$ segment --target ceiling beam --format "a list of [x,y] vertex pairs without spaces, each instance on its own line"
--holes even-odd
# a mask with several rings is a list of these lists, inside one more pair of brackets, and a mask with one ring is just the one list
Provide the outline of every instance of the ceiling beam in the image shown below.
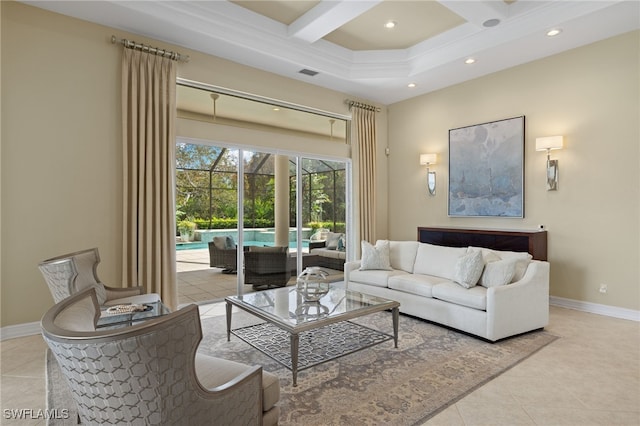
[[470,1],[448,0],[439,0],[439,3],[463,18],[468,22],[480,27],[481,27],[484,22],[490,19],[498,19],[503,20],[508,16],[507,13],[508,5],[503,1]]
[[347,0],[337,1],[328,1],[324,0],[288,26],[288,36],[311,43],[316,41],[377,5],[383,0],[357,1]]

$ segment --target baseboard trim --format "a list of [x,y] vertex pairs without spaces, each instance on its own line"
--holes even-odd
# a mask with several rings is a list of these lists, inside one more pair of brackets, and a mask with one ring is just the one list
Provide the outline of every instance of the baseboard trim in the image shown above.
[[589,302],[587,302],[559,297],[550,296],[550,304],[552,305],[580,311],[612,317],[640,322],[640,311]]
[[41,332],[40,322],[30,322],[32,323],[27,323],[8,326],[2,327],[0,330],[0,341],[14,338],[23,337],[40,334]]
[[[594,303],[581,301],[554,296],[550,296],[550,305],[591,313],[633,321],[640,322],[640,311]],[[2,327],[0,330],[0,341],[15,338],[41,334],[40,322],[27,323]]]

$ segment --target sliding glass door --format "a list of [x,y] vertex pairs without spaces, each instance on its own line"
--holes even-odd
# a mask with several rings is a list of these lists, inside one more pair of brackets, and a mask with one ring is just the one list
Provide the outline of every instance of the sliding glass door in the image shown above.
[[[215,146],[181,141],[177,146],[177,159],[176,212],[178,223],[189,221],[195,223],[197,228],[190,239],[177,237],[178,260],[190,258],[185,250],[199,249],[200,260],[192,260],[200,265],[202,272],[190,281],[179,279],[179,294],[183,291],[187,297],[203,299],[207,296],[196,292],[203,290],[218,298],[228,295],[294,284],[297,276],[308,266],[320,266],[334,274],[342,274],[341,267],[346,257],[348,162],[234,147]],[[313,249],[322,247],[328,236],[339,235],[343,237],[328,258],[315,253]]]

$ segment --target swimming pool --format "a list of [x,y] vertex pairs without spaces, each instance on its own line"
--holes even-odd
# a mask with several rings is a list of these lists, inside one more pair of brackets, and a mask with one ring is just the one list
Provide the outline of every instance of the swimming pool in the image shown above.
[[[208,249],[208,242],[191,242],[187,243],[176,243],[176,250],[178,250]],[[244,246],[272,246],[275,244],[272,242],[258,241],[243,241]],[[295,241],[289,243],[289,249],[296,249],[297,245]],[[303,241],[303,248],[309,248],[309,241]]]

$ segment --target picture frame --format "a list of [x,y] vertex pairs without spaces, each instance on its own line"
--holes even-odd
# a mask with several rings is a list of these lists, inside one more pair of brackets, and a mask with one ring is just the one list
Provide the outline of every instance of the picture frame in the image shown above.
[[525,115],[516,117],[458,128],[449,130],[449,170],[448,215],[452,217],[501,217],[524,218],[524,153]]

